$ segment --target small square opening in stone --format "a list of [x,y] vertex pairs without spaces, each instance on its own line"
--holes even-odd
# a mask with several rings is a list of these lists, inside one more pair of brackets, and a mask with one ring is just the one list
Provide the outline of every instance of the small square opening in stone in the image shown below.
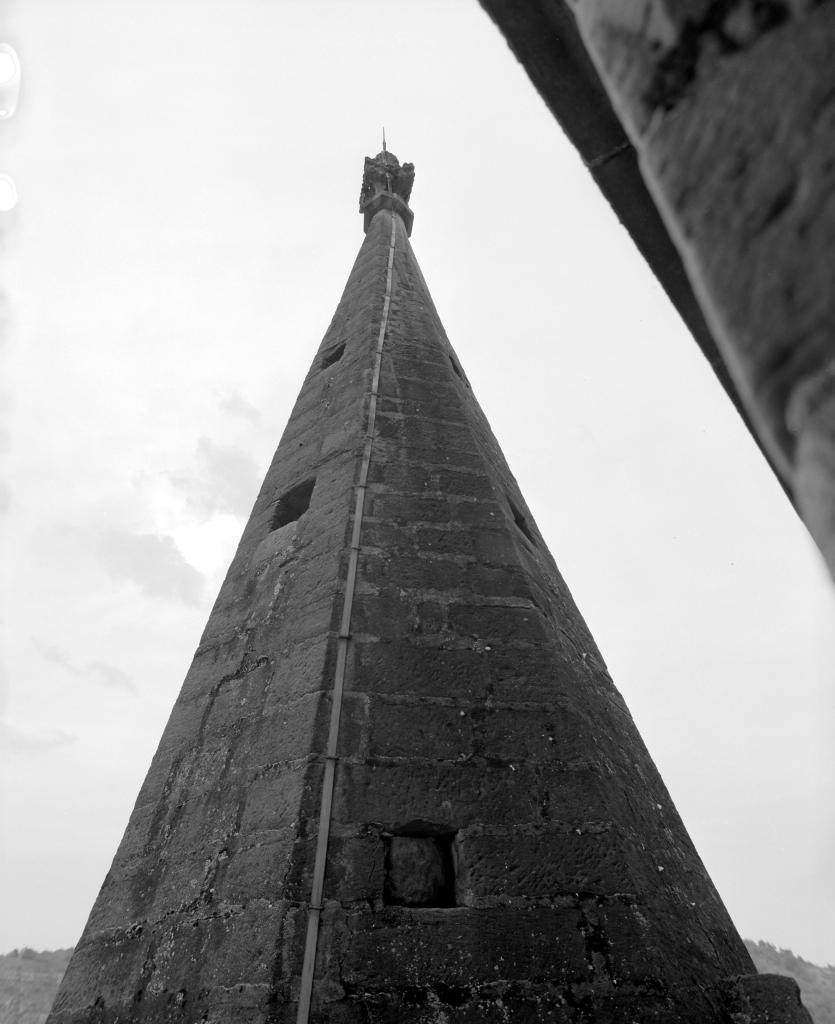
[[311,478],[297,485],[287,492],[276,502],[269,529],[273,531],[297,520],[306,512],[310,504],[311,497],[315,484],[315,478]]
[[345,342],[337,345],[324,354],[321,361],[321,368],[323,369],[328,367],[340,360],[345,350]]
[[388,905],[412,907],[455,907],[455,866],[453,848],[454,833],[438,834],[404,834],[384,836],[385,845],[383,902]]

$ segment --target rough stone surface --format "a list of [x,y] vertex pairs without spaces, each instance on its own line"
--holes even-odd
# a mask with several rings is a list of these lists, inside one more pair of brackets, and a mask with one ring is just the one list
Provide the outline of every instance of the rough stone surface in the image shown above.
[[[358,469],[394,219],[393,288],[382,359],[379,404],[358,560],[311,1021],[319,1022],[649,1022],[721,1024],[721,979],[753,969],[525,503],[442,329],[397,211],[384,205],[373,216],[340,305],[302,389],[113,863],[57,998],[49,1024],[112,1024],[119,1022],[287,1022],[295,1020],[320,809],[320,798]],[[310,507],[286,524],[286,512],[311,478]],[[340,359],[323,358],[345,343]]]
[[835,297],[830,281],[835,249],[835,6],[827,0],[690,0],[573,0],[581,30],[638,153],[644,176],[684,260],[698,298],[755,425],[833,573],[835,569]]
[[[582,159],[592,177],[671,300],[768,462],[773,459],[759,438],[695,296],[681,258],[642,177],[635,148],[618,117],[576,25],[573,0],[480,0],[481,5],[495,22],[534,85]],[[670,3],[657,14],[646,5],[625,2],[612,9],[612,15],[634,26],[645,11],[655,37],[700,10],[700,4]],[[791,497],[787,482],[781,482]]]
[[801,1002],[798,986],[794,979],[782,975],[767,974],[742,976],[726,980],[723,990],[725,1011],[731,1024],[813,1024],[813,1019]]

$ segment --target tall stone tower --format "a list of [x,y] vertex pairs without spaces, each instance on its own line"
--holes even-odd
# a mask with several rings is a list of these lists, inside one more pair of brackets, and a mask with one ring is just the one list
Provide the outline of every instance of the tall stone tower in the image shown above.
[[307,376],[116,854],[56,1000],[50,1024],[362,1022],[683,1022],[719,1024],[721,979],[754,970],[518,489],[444,332],[410,245],[412,168],[385,151],[366,162],[360,201],[366,234],[338,308]]

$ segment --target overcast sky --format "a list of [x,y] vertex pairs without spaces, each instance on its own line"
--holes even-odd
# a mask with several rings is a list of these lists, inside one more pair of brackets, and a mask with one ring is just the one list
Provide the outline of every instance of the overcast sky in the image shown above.
[[377,152],[383,123],[392,152],[416,164],[413,245],[444,324],[524,493],[738,929],[820,963],[835,962],[835,752],[835,600],[815,549],[693,342],[499,35],[474,0],[339,2],[144,0],[7,0],[0,28],[22,57],[24,90],[16,118],[0,124],[0,170],[13,174],[21,200],[1,221],[6,301],[2,356],[3,674],[0,690],[3,864],[0,873],[0,949],[73,945],[104,878],[264,472],[363,239],[357,204],[364,156]]

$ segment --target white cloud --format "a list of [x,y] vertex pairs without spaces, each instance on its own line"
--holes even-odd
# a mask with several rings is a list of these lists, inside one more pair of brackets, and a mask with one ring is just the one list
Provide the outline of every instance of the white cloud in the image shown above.
[[105,568],[115,577],[131,580],[149,597],[167,597],[189,604],[198,604],[201,598],[204,577],[192,566],[186,562],[171,536],[161,536],[154,534],[138,534],[116,529],[104,530],[99,541],[99,551]]
[[35,645],[42,657],[47,661],[60,666],[73,676],[82,679],[89,679],[115,689],[122,689],[135,694],[137,690],[135,685],[129,674],[115,666],[101,660],[88,661],[82,666],[77,665],[63,652],[57,646],[44,646],[36,641]]
[[168,473],[168,480],[184,495],[187,505],[197,514],[207,519],[219,513],[230,513],[244,516],[248,514],[260,481],[259,467],[251,456],[240,450],[218,446],[205,436],[199,439],[193,461],[186,471]]
[[222,410],[230,415],[239,417],[247,420],[256,425],[260,425],[262,421],[262,416],[258,409],[247,399],[238,392],[233,392],[221,399],[220,406]]
[[76,736],[60,730],[52,730],[48,733],[37,734],[20,729],[6,722],[0,721],[0,753],[6,754],[23,753],[33,753],[55,749],[75,742]]
[[87,672],[99,680],[103,685],[114,688],[127,690],[132,693],[136,693],[136,687],[129,675],[122,670],[103,661],[93,661],[86,664],[82,672]]

